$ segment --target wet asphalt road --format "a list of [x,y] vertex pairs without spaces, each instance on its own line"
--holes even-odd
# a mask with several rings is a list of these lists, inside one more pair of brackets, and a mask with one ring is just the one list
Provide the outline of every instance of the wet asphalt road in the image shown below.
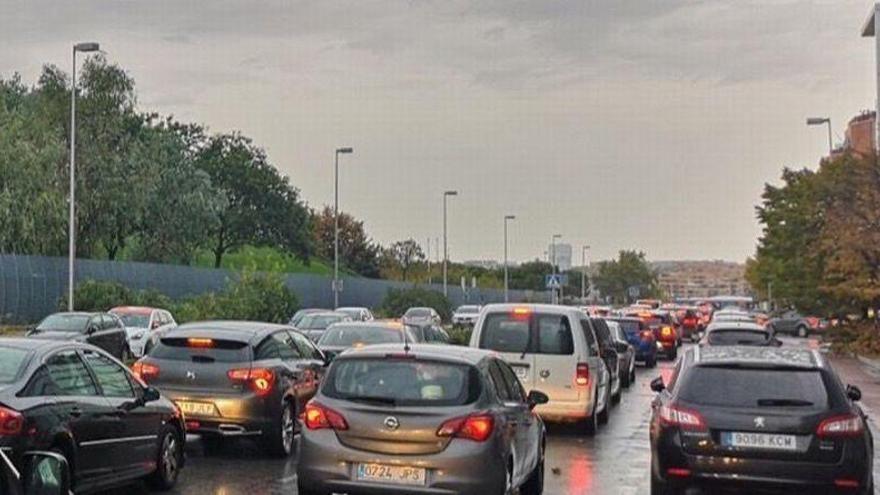
[[[548,425],[545,491],[548,495],[589,493],[615,495],[649,495],[649,475],[650,453],[648,434],[652,393],[649,388],[650,379],[671,371],[671,363],[662,360],[655,369],[637,368],[637,379],[631,388],[623,391],[621,403],[613,407],[608,424],[601,427],[596,436],[591,439],[572,426]],[[187,445],[187,465],[182,474],[176,489],[168,493],[179,495],[296,495],[296,458],[281,461],[263,456],[256,445],[248,441],[239,441],[228,444],[223,452],[206,457],[197,438],[191,438]],[[106,495],[145,495],[151,493],[140,484],[101,494]],[[784,338],[786,345],[803,346],[807,341]],[[880,431],[871,410],[868,410],[874,432]],[[875,477],[880,480],[880,472],[875,461]]]

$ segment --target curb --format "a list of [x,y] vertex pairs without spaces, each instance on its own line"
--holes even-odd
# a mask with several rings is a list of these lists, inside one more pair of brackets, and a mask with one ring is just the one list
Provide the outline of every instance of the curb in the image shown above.
[[869,368],[876,373],[880,373],[880,360],[876,359],[868,358],[858,354],[855,355],[857,360],[865,366]]

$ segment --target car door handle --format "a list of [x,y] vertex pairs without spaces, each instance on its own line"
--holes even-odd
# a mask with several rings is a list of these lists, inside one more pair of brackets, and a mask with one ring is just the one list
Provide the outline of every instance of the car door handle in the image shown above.
[[77,418],[81,417],[83,412],[82,411],[79,407],[74,407],[69,410],[69,415],[72,417]]

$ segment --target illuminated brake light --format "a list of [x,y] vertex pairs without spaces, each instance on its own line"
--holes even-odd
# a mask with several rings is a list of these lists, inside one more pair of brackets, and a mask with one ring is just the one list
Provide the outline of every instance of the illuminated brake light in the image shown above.
[[3,407],[0,407],[0,437],[5,436],[15,436],[19,435],[23,432],[24,422],[24,417],[17,411]]
[[844,415],[829,418],[821,422],[817,430],[817,436],[824,438],[835,437],[848,437],[861,435],[864,431],[864,424],[861,417],[854,415]]
[[668,426],[678,427],[684,430],[697,431],[706,431],[707,427],[705,421],[699,413],[689,410],[672,406],[661,406],[659,412],[661,425]]
[[668,326],[664,326],[661,330],[661,336],[665,338],[668,338],[673,336],[673,330],[672,328]]
[[187,338],[187,346],[195,348],[208,348],[213,347],[214,343],[213,339],[205,338]]
[[227,372],[227,376],[231,381],[240,382],[245,382],[249,384],[251,389],[258,395],[262,396],[270,393],[275,381],[275,375],[272,370],[264,368],[254,368],[250,369],[232,369]]
[[672,477],[683,478],[691,476],[691,470],[684,468],[667,468],[667,474]]
[[348,424],[341,414],[316,402],[312,401],[307,404],[303,416],[303,420],[307,428],[310,430],[331,429],[339,431],[343,431],[348,429]]
[[156,365],[137,360],[131,367],[133,374],[142,381],[146,382],[158,378],[161,369]]
[[846,489],[858,489],[860,485],[859,480],[845,479],[834,479],[834,483],[836,487]]
[[494,429],[494,418],[492,415],[483,413],[452,419],[445,422],[441,425],[436,434],[440,437],[451,437],[472,440],[478,442],[484,442],[490,437]]
[[589,384],[590,373],[589,372],[589,365],[586,363],[578,363],[576,369],[575,383],[579,386],[585,386]]

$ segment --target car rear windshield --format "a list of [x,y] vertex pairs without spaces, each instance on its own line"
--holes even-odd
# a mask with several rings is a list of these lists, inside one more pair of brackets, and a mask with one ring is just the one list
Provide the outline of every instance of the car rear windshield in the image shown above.
[[457,312],[464,314],[472,314],[479,313],[479,307],[477,306],[462,306],[457,309]]
[[337,325],[323,333],[318,343],[322,346],[352,346],[356,344],[362,344],[366,345],[384,343],[393,343],[402,342],[402,335],[403,329],[398,329],[376,326],[341,326]]
[[726,329],[711,330],[708,335],[708,342],[713,345],[762,345],[767,344],[770,340],[770,333],[753,330]]
[[389,359],[366,358],[362,359],[341,359],[334,363],[322,389],[322,393],[331,398],[358,402],[408,406],[458,406],[476,402],[481,392],[479,372],[475,367],[460,364],[414,359]]
[[410,317],[428,317],[432,315],[429,309],[419,308],[413,308],[406,311],[405,316]]
[[303,317],[300,321],[298,328],[307,329],[323,330],[332,324],[342,320],[342,316],[332,315],[315,315],[311,314]]
[[29,354],[28,350],[10,347],[0,347],[0,384],[5,384],[12,383],[18,376],[26,362]]
[[619,320],[618,323],[627,336],[631,337],[639,334],[640,330],[640,324],[638,321],[626,320]]
[[44,331],[77,332],[83,331],[91,317],[90,315],[72,314],[55,314],[47,317],[38,325],[37,330]]
[[178,338],[162,338],[159,343],[149,354],[153,358],[177,361],[216,362],[237,363],[251,361],[251,353],[249,345],[245,342],[217,339],[206,337]]
[[125,326],[131,328],[145,328],[149,326],[150,317],[149,315],[133,314],[125,314],[115,313],[122,321]]
[[685,381],[680,386],[678,396],[681,400],[696,404],[725,407],[807,407],[827,410],[829,398],[821,373],[815,370],[767,369],[697,366],[685,374]]
[[[480,337],[480,348],[513,353],[528,351],[539,354],[562,355],[570,355],[574,353],[574,344],[571,326],[567,317],[562,315],[521,313],[492,313],[486,317]],[[530,327],[533,323],[537,331],[536,339],[529,340]]]

